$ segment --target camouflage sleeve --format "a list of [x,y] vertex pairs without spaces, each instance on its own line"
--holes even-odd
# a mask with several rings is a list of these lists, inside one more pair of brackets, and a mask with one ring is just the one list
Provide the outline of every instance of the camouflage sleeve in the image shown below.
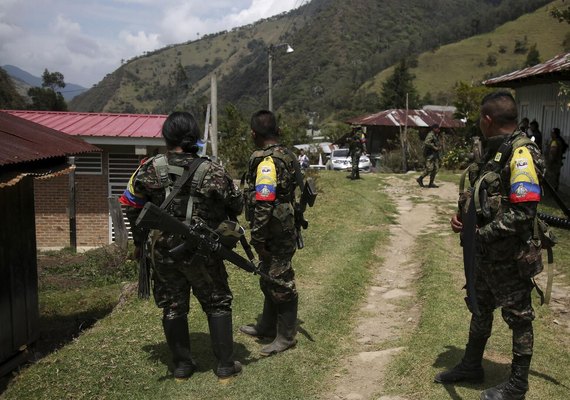
[[431,131],[430,131],[427,136],[425,140],[424,145],[428,148],[429,148],[433,150],[438,150],[437,145],[436,138],[433,132]]
[[208,170],[205,175],[200,190],[202,195],[211,201],[220,202],[222,203],[228,216],[233,217],[237,217],[243,211],[243,198],[240,190],[234,183],[230,175],[219,165],[211,163]]
[[479,236],[482,241],[487,243],[501,238],[520,235],[530,231],[537,212],[537,207],[540,200],[541,190],[540,184],[544,168],[544,162],[540,153],[534,146],[522,146],[514,151],[510,161],[510,192],[508,200],[502,200],[503,213],[499,213],[493,221],[479,229]]

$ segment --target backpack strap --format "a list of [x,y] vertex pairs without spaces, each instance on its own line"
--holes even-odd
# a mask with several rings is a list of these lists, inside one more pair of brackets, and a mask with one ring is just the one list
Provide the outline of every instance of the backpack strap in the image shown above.
[[178,193],[182,187],[188,180],[189,178],[193,176],[195,172],[202,163],[207,160],[204,158],[196,158],[187,168],[183,168],[182,176],[176,180],[172,189],[167,196],[159,208],[164,209],[169,205],[173,199]]

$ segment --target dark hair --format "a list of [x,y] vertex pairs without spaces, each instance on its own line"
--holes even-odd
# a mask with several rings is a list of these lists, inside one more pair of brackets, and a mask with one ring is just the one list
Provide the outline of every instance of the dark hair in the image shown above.
[[439,129],[440,127],[440,125],[436,123],[431,125],[431,129]]
[[490,116],[498,125],[503,126],[513,124],[517,124],[518,115],[516,102],[513,96],[508,92],[500,91],[498,92],[494,92],[487,95],[482,99],[481,106],[481,114]]
[[184,152],[191,153],[196,153],[198,150],[197,142],[201,134],[197,123],[193,115],[187,112],[172,112],[165,121],[162,127],[162,134],[169,149],[171,149],[180,146]]
[[254,113],[251,118],[250,125],[251,129],[257,134],[265,138],[275,136],[279,136],[279,132],[275,116],[271,111],[265,110],[261,110]]

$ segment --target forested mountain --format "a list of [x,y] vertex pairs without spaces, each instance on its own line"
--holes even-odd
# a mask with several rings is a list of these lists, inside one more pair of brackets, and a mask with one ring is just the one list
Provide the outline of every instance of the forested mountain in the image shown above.
[[[254,109],[267,106],[268,46],[288,42],[296,51],[286,55],[282,48],[274,50],[273,69],[273,96],[275,110],[293,113],[317,112],[321,119],[344,116],[363,110],[374,108],[383,71],[404,57],[417,58],[422,54],[434,53],[442,46],[485,33],[549,3],[545,0],[366,0],[314,0],[296,10],[234,30],[206,36],[199,40],[171,46],[127,61],[118,69],[104,78],[97,86],[77,97],[70,104],[70,109],[84,111],[167,113],[177,108],[202,109],[207,102],[211,72],[217,72],[220,109],[231,102],[239,107],[246,115]],[[531,32],[545,30],[544,26],[526,27]],[[497,68],[511,66],[501,64],[497,56]],[[439,88],[443,91],[452,90],[448,86]],[[426,94],[427,89],[420,89],[420,95]]]

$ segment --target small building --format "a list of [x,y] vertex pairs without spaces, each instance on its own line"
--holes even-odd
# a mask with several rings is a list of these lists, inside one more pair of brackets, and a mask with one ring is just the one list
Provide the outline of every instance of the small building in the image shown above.
[[[76,157],[77,227],[77,249],[86,249],[109,244],[115,239],[108,204],[108,197],[121,195],[131,175],[138,166],[143,158],[164,151],[165,147],[161,134],[161,128],[168,115],[125,114],[72,112],[27,111],[11,110],[8,113],[59,131],[99,147],[102,151],[98,153],[84,154]],[[37,244],[39,249],[59,249],[69,245],[69,227],[66,223],[66,200],[68,196],[67,180],[65,177],[35,183],[36,196],[35,203],[36,210]]]
[[[29,355],[29,346],[35,342],[39,336],[39,323],[37,267],[34,181],[48,182],[53,179],[66,179],[70,170],[75,167],[68,165],[67,156],[101,152],[98,148],[83,141],[0,111],[0,222],[0,306],[0,377],[25,361]],[[69,219],[66,215],[63,220],[68,223]]]
[[[514,89],[520,118],[528,117],[530,121],[536,120],[543,135],[543,147],[549,141],[552,128],[559,128],[564,139],[570,143],[570,53],[564,53],[557,56],[543,63],[530,67],[514,71],[510,73],[484,81],[484,85],[491,87]],[[560,184],[566,187],[570,186],[570,162],[565,161],[561,171]]]
[[453,130],[464,127],[464,122],[454,118],[453,110],[449,109],[428,108],[419,110],[391,109],[372,114],[351,118],[347,122],[352,125],[359,125],[366,127],[367,145],[368,152],[373,155],[380,154],[384,149],[388,151],[394,148],[394,143],[399,140],[399,135],[406,127],[418,130],[422,138],[426,135],[429,130],[431,125],[438,124],[444,130]]

